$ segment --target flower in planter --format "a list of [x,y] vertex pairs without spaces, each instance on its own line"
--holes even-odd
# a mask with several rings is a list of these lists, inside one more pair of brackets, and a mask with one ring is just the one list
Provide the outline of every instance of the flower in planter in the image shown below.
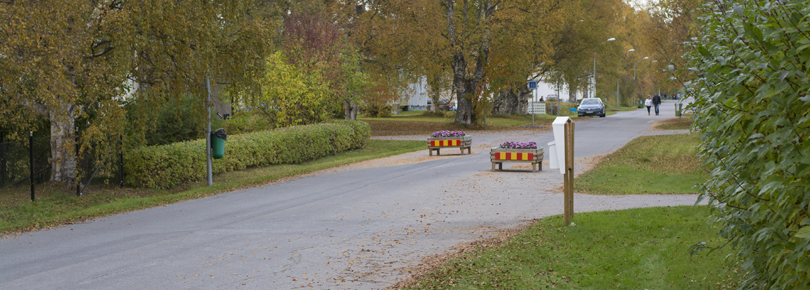
[[522,142],[508,141],[501,144],[500,147],[504,149],[536,149],[538,148],[536,142],[532,141],[526,142]]
[[431,134],[431,137],[461,137],[466,135],[465,132],[461,131],[451,131],[445,130],[443,131],[437,131]]

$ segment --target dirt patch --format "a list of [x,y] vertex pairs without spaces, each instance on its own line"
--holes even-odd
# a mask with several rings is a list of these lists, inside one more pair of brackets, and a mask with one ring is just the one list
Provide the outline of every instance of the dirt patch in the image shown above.
[[511,229],[493,230],[489,227],[470,229],[465,229],[469,231],[477,231],[484,230],[487,235],[495,235],[494,237],[477,239],[471,242],[460,243],[454,246],[444,253],[423,258],[418,265],[401,269],[400,273],[404,275],[409,275],[405,279],[400,281],[395,284],[383,289],[401,289],[413,286],[427,276],[427,275],[443,266],[448,261],[474,251],[498,246],[509,239],[521,233],[527,228],[539,220],[530,220],[523,224]]

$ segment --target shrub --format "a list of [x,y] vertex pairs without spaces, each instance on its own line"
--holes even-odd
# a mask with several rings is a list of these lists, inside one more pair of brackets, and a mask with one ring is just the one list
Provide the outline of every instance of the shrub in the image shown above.
[[[365,147],[371,131],[365,122],[355,121],[336,121],[332,123],[288,127],[280,129],[233,135],[227,137],[225,156],[221,159],[215,159],[213,165],[214,174],[244,169],[248,167],[281,164],[296,164],[352,149]],[[205,139],[201,139],[158,146],[140,147],[126,153],[125,182],[129,186],[153,188],[169,188],[184,182],[199,181],[205,179],[206,167]]]
[[130,123],[128,126],[133,133],[144,139],[146,145],[162,145],[201,138],[201,131],[205,123],[205,112],[204,103],[190,94],[185,94],[175,97],[153,93],[144,95],[138,95],[132,100],[128,101],[125,107],[127,112],[127,118]]
[[375,103],[370,103],[372,104],[367,104],[361,107],[361,111],[365,116],[370,117],[387,117],[391,116],[392,110],[392,106],[388,105]]
[[222,120],[217,116],[212,116],[212,130],[216,128],[224,128],[228,134],[238,134],[262,131],[275,128],[275,122],[269,119],[260,112],[252,111],[254,112],[240,112],[226,120]]
[[743,260],[742,267],[749,276],[740,289],[810,289],[810,170],[810,104],[808,70],[810,55],[810,39],[808,35],[810,2],[793,0],[768,2],[746,0],[706,2],[693,50],[687,55],[691,66],[685,73],[692,72],[696,76],[694,85],[687,87],[695,98],[695,128],[701,131],[700,155],[713,176],[703,185],[701,198],[709,198],[713,205],[714,224],[721,228],[720,235],[739,248],[738,258]]

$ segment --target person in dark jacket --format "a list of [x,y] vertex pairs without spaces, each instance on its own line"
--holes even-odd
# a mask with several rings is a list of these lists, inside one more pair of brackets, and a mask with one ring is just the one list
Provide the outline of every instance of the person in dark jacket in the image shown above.
[[660,96],[656,94],[657,95],[653,96],[652,100],[654,107],[656,116],[660,115],[659,114],[659,106],[661,102],[661,100]]

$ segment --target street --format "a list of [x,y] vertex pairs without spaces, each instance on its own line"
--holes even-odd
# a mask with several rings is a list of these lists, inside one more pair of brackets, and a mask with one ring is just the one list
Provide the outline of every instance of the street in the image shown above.
[[[473,136],[473,154],[461,156],[454,150],[448,150],[449,157],[426,158],[427,150],[323,171],[262,186],[130,213],[116,215],[53,229],[0,238],[0,289],[378,289],[387,287],[408,276],[403,270],[420,263],[423,258],[446,252],[457,244],[494,236],[497,230],[513,228],[530,220],[563,213],[562,176],[558,170],[549,170],[545,164],[542,172],[532,173],[526,169],[490,172],[489,148],[503,141],[534,141],[544,148],[552,139],[550,131],[516,131],[489,132]],[[577,119],[575,142],[578,174],[589,167],[589,158],[614,151],[638,136],[667,133],[650,129],[652,122],[674,118],[673,100],[667,100],[661,106],[661,116],[647,116],[646,109],[618,113],[607,117]],[[656,206],[694,204],[696,195],[598,196],[576,194],[574,204],[576,212]],[[393,138],[424,140],[427,136]]]

